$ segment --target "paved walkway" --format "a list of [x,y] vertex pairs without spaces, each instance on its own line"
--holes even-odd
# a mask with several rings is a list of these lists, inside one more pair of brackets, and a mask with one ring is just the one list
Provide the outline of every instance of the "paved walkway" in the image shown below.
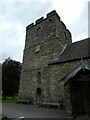
[[63,110],[53,109],[44,108],[40,108],[36,105],[31,105],[17,104],[3,104],[2,107],[2,113],[10,118],[17,118],[22,116],[26,118],[64,118],[65,116],[65,112]]

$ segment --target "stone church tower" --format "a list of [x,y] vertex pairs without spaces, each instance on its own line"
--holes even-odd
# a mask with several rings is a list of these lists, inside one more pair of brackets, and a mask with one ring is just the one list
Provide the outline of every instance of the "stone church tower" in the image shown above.
[[[59,16],[56,12],[55,10],[47,14],[46,18],[42,17],[39,19],[35,21],[35,24],[33,23],[27,26],[26,29],[26,40],[25,47],[24,51],[22,68],[21,75],[19,92],[19,96],[29,96],[33,97],[34,103],[37,103],[38,99],[39,99],[42,97],[60,97],[58,93],[58,87],[54,85],[53,84],[50,77],[49,72],[49,62],[54,61],[52,60],[57,60],[61,53],[62,53],[66,46],[72,43],[72,40],[70,31],[66,28],[65,24],[61,21]],[[55,90],[56,92],[53,91]],[[54,94],[55,93],[57,94]]]

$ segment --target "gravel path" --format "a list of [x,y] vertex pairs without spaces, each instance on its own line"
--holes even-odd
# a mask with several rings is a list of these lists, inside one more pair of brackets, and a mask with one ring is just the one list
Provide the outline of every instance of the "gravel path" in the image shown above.
[[53,109],[44,108],[40,108],[36,105],[31,105],[17,104],[3,104],[2,107],[2,113],[10,118],[17,118],[22,116],[26,118],[64,118],[65,114],[63,110]]

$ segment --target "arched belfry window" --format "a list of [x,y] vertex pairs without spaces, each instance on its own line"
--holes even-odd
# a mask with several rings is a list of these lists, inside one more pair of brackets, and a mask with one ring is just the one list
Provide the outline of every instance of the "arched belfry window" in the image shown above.
[[41,27],[38,27],[37,30],[37,34],[38,36],[41,30]]
[[39,83],[40,85],[41,81],[41,72],[38,72],[37,79],[37,83]]

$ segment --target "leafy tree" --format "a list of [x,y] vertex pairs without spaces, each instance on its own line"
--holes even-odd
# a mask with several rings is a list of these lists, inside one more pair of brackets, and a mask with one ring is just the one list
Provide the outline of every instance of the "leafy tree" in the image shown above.
[[17,61],[10,59],[12,58],[7,58],[2,64],[2,89],[4,98],[7,96],[13,96],[18,93],[19,85],[20,76],[21,68],[21,63]]

